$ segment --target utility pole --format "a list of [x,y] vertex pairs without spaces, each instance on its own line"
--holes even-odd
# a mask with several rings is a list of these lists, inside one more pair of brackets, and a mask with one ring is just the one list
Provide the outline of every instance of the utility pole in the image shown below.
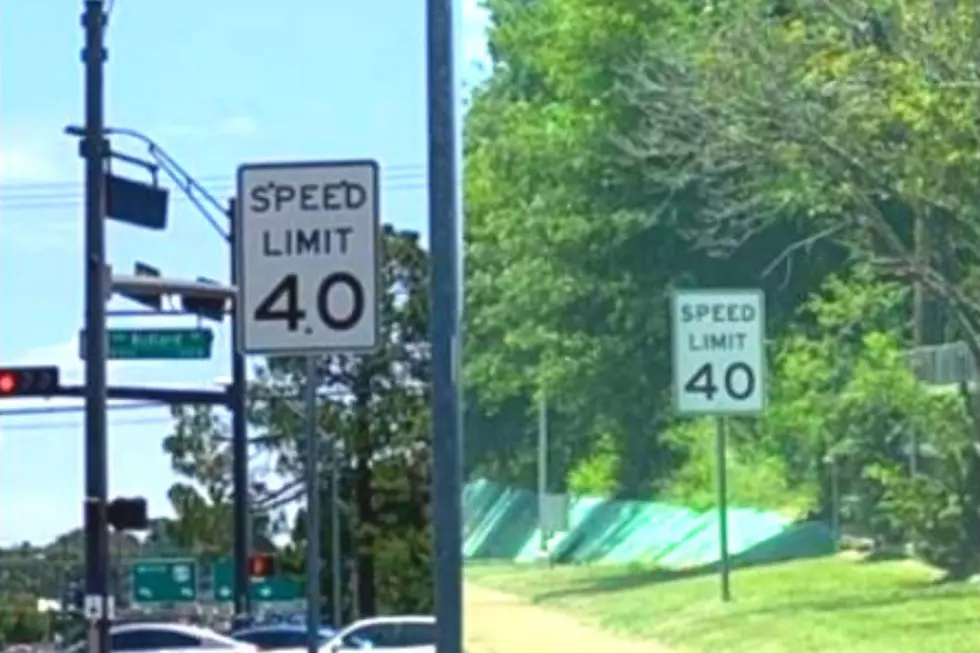
[[85,611],[90,623],[89,640],[91,653],[108,653],[108,631],[112,608],[108,596],[107,469],[106,291],[104,170],[108,147],[104,131],[104,69],[106,57],[105,40],[106,14],[103,0],[86,0],[82,22],[85,34],[85,45],[82,58],[85,66],[85,116],[84,137],[81,141],[81,153],[85,161],[85,238],[84,249],[86,359],[85,366],[85,505],[84,516],[86,571]]
[[[246,410],[247,375],[246,360],[239,343],[239,330],[236,323],[238,312],[234,307],[231,316],[231,351],[232,383],[230,387],[229,407],[232,413],[233,523],[234,610],[236,617],[241,618],[250,614],[250,603],[248,561],[250,553],[248,454]],[[235,252],[235,215],[237,208],[235,200],[230,200],[228,216],[231,227],[229,231],[230,283],[233,287],[238,285],[238,273]],[[237,297],[232,301],[239,301]]]
[[[927,318],[926,314],[927,306],[927,287],[923,280],[926,271],[930,269],[931,257],[928,226],[925,217],[917,210],[914,218],[913,255],[917,273],[913,288],[913,333],[914,347],[920,351],[927,344],[932,344],[926,331]],[[909,460],[910,472],[913,476],[918,473],[920,444],[917,435],[913,430],[911,438]]]
[[457,130],[455,82],[453,0],[426,0],[427,51],[429,228],[431,260],[431,321],[433,474],[432,487],[435,563],[434,576],[437,653],[462,653],[463,612],[462,603],[462,464],[460,380],[461,331],[460,326],[460,274],[458,209]]

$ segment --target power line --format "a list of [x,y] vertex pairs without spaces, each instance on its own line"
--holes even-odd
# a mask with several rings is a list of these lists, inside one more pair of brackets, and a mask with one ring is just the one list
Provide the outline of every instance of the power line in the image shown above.
[[[48,182],[14,182],[0,183],[0,199],[4,199],[9,194],[18,194],[25,191],[29,194],[48,194],[63,191],[81,192],[81,183],[73,181],[52,181]],[[392,180],[396,181],[408,177],[424,177],[426,168],[423,164],[401,164],[382,167],[382,180]],[[195,178],[202,186],[217,186],[233,188],[235,184],[228,182],[232,176],[225,174],[207,174]]]
[[[56,197],[46,197],[42,196],[6,201],[0,198],[0,209],[6,212],[60,209],[78,207],[82,202],[84,196],[80,193],[74,196]],[[394,192],[420,190],[426,187],[423,179],[409,183],[394,183],[382,184],[383,191]],[[234,188],[229,188],[224,191],[218,191],[215,195],[233,196],[235,192]],[[182,195],[177,195],[171,199],[181,203],[191,201]]]

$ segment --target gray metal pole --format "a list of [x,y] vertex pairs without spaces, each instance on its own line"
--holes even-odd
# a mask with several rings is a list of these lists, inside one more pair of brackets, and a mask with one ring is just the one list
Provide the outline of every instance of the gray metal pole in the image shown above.
[[104,193],[105,187],[104,168],[108,147],[105,137],[104,110],[105,14],[103,0],[86,0],[82,19],[85,32],[85,133],[80,147],[85,161],[85,261],[84,265],[86,354],[85,369],[85,509],[86,603],[98,601],[101,605],[101,617],[93,621],[89,639],[96,653],[108,653],[108,563],[109,559],[107,521],[107,391],[106,368],[107,341],[106,324],[106,283]]
[[[245,355],[240,351],[238,327],[238,310],[233,310],[231,314],[231,369],[232,383],[230,387],[229,408],[232,414],[232,465],[233,487],[233,543],[234,573],[233,586],[235,615],[240,618],[251,613],[250,604],[248,562],[251,546],[249,527],[248,441],[246,412],[247,374]],[[235,203],[233,199],[229,204],[229,221],[231,225],[229,242],[230,258],[230,284],[237,285],[238,278],[235,242]]]
[[841,511],[840,480],[840,469],[836,458],[831,460],[831,495],[832,513],[831,517],[832,531],[835,545],[835,549],[839,550],[841,538]]
[[548,487],[548,411],[547,398],[543,395],[539,405],[538,436],[538,484],[539,506],[539,529],[540,535],[539,548],[542,559],[548,555],[548,534],[545,529],[545,504]]
[[730,584],[730,566],[728,540],[727,468],[727,419],[723,417],[716,417],[717,431],[717,478],[720,564],[721,584],[721,600],[728,603],[731,599]]
[[342,563],[340,509],[339,484],[340,480],[339,465],[343,458],[338,450],[336,438],[331,438],[330,443],[331,448],[330,471],[330,507],[331,535],[332,617],[333,621],[332,626],[336,629],[341,628],[343,619],[342,592]]
[[309,653],[317,653],[319,649],[320,585],[320,537],[321,533],[319,467],[319,438],[317,414],[317,395],[318,357],[307,355],[306,362],[305,410],[306,436],[306,462],[307,518],[306,526],[307,534],[306,568],[307,576],[307,644]]
[[453,0],[426,0],[428,125],[429,144],[428,189],[431,268],[430,328],[432,367],[433,492],[435,610],[438,626],[436,633],[436,653],[462,653],[462,492],[463,488],[460,395],[459,391],[460,321],[459,229],[458,222],[456,93],[454,55]]

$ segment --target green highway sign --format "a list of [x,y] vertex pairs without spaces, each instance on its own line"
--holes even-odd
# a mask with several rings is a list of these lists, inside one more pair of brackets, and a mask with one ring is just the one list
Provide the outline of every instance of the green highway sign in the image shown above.
[[138,603],[183,602],[194,602],[197,598],[197,567],[194,559],[160,559],[156,560],[137,560],[132,569],[132,584],[133,602]]
[[[197,328],[160,328],[156,329],[108,329],[108,359],[121,360],[162,360],[189,359],[210,359],[214,337],[211,330]],[[85,358],[85,349],[83,345],[79,348],[81,359]],[[80,335],[80,344],[85,342],[84,330]]]
[[[261,602],[289,602],[303,599],[301,585],[293,579],[281,576],[271,576],[260,579],[252,579],[250,583],[250,596],[253,600]],[[234,576],[232,561],[227,559],[223,559],[215,562],[213,569],[213,585],[214,597],[216,601],[233,601]]]

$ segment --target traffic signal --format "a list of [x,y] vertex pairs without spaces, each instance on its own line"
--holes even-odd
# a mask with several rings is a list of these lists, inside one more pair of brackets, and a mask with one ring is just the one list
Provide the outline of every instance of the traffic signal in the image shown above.
[[249,557],[248,564],[248,571],[250,578],[264,578],[272,574],[273,560],[271,554],[256,554]]
[[[191,295],[181,295],[181,306],[184,311],[198,316],[207,319],[219,322],[223,321],[225,316],[227,301],[225,298],[206,297],[199,297]],[[197,282],[205,284],[219,285],[217,281],[202,277],[198,277]]]
[[149,525],[147,503],[145,499],[141,497],[134,498],[116,498],[107,505],[107,522],[118,531],[135,531],[147,529]]
[[31,396],[50,396],[56,393],[60,384],[59,368],[55,366],[34,366],[30,367],[0,368],[0,397]]

